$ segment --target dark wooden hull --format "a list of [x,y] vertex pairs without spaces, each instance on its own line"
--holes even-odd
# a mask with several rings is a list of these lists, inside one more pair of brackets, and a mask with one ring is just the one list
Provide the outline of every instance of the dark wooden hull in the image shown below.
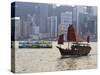
[[78,48],[76,49],[78,50],[72,49],[64,49],[57,46],[57,47],[59,50],[61,55],[64,56],[68,56],[66,55],[73,56],[85,56],[89,54],[91,49],[91,47],[87,46],[83,46],[85,47],[81,46]]

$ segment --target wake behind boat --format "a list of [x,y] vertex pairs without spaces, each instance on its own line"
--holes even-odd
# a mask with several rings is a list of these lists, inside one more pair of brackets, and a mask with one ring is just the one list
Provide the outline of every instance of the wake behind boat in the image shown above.
[[[90,44],[89,46],[89,41],[90,37],[88,35],[87,39],[87,43],[83,44],[85,43],[80,42],[81,40],[78,35],[78,33],[77,35],[74,29],[73,25],[69,25],[67,34],[68,48],[65,49],[61,47],[61,46],[64,42],[64,34],[59,35],[58,44],[60,44],[60,47],[58,45],[57,47],[59,50],[61,55],[64,56],[85,56],[89,54],[91,49]],[[75,42],[73,43],[72,44],[70,48],[69,47],[69,43],[71,42]]]

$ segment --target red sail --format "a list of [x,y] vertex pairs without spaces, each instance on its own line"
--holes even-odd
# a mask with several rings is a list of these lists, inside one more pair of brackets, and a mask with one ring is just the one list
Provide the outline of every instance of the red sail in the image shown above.
[[73,25],[69,25],[67,35],[67,40],[70,42],[82,42],[84,40],[82,39],[81,39],[79,35],[74,29]]
[[58,44],[63,44],[64,42],[64,34],[60,34],[62,35],[59,35],[58,42]]
[[77,41],[76,38],[75,31],[73,25],[69,25],[67,35],[67,40],[69,41],[76,42]]

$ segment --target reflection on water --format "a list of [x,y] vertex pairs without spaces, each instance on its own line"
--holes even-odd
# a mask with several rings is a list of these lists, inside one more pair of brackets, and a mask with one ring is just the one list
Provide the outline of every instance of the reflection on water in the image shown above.
[[[77,66],[76,62],[74,58],[70,59],[71,58],[67,58],[65,59],[59,59],[58,61],[57,70],[71,70],[76,68]],[[67,67],[66,68],[66,66],[67,66]]]
[[38,72],[53,71],[60,71],[71,70],[86,69],[92,69],[97,67],[97,43],[91,43],[92,49],[88,56],[77,57],[61,58],[60,52],[59,51],[56,47],[57,44],[56,43],[52,44],[54,45],[52,49],[16,49],[16,72]]
[[64,70],[71,70],[84,69],[96,68],[96,59],[93,59],[97,57],[95,56],[91,55],[93,56],[90,55],[88,56],[79,57],[73,58],[74,57],[68,58],[62,58],[64,59],[61,58],[57,60],[58,64],[56,67],[57,67],[57,71]]

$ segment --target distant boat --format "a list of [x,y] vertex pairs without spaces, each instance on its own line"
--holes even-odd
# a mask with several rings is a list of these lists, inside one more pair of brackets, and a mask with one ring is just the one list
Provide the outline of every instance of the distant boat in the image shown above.
[[[77,33],[75,31],[73,25],[69,25],[67,33],[67,34],[68,48],[65,49],[60,46],[63,44],[64,44],[64,34],[59,35],[58,42],[59,45],[61,45],[56,47],[59,49],[61,55],[64,56],[85,56],[89,54],[91,49],[90,45],[89,44],[90,40],[89,42],[90,38],[91,37],[87,36],[87,43],[83,44]],[[72,42],[71,45],[70,49],[69,47],[69,43]]]

